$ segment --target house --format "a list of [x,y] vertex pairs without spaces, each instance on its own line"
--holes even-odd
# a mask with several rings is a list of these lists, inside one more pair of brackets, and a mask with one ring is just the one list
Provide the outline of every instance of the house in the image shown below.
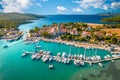
[[87,31],[83,31],[81,35],[83,36],[81,37],[91,37],[91,33]]
[[94,34],[99,36],[100,37],[104,36],[102,35],[104,34],[100,31],[95,31]]
[[57,27],[53,27],[49,29],[49,33],[55,36],[57,35],[57,31],[58,31]]
[[86,29],[87,31],[91,31],[92,29],[92,27],[87,27]]

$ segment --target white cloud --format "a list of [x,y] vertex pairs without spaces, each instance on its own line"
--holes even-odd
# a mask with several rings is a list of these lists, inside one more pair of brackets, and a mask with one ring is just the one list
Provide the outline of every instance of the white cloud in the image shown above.
[[116,9],[120,8],[120,2],[113,2],[113,0],[112,1],[111,3],[106,3],[107,0],[74,0],[73,2],[78,4],[79,6],[78,7],[85,10],[89,10],[90,8],[99,9],[107,10],[112,9]]
[[63,12],[68,11],[66,10],[68,9],[63,6],[57,6],[57,10],[61,12]]
[[103,9],[106,10],[110,9],[109,8],[109,6],[110,5],[107,4],[103,5]]
[[36,3],[36,6],[41,7],[43,6],[39,3]]
[[9,13],[13,12],[17,12],[21,13],[25,11],[23,10],[25,10],[32,6],[42,7],[41,3],[40,2],[40,1],[45,2],[49,1],[47,0],[40,0],[39,2],[36,0],[2,0],[1,2],[0,0],[0,5],[1,5],[3,9],[1,11],[6,13],[9,12]]
[[31,4],[32,1],[30,0],[2,0],[1,4],[3,8],[2,12],[23,12],[24,10],[24,9],[28,8]]
[[83,12],[83,10],[79,8],[73,8],[73,12],[79,12],[77,13],[82,12]]
[[104,0],[76,0],[78,1],[73,1],[78,4],[80,5],[78,6],[84,9],[87,9],[91,7],[96,8],[101,8],[104,3]]
[[111,4],[111,8],[114,9],[120,8],[120,2],[112,2]]

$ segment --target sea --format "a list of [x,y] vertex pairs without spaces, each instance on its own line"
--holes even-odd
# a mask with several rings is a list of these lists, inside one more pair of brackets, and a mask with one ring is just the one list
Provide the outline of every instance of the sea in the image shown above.
[[[75,66],[72,62],[70,64],[66,64],[55,62],[55,61],[43,63],[41,60],[33,60],[31,59],[31,55],[29,55],[23,58],[21,55],[23,52],[24,51],[29,51],[33,52],[36,51],[35,45],[39,45],[41,46],[40,50],[44,50],[51,51],[52,54],[55,55],[59,52],[62,54],[63,52],[74,54],[84,54],[85,49],[82,47],[77,47],[63,44],[51,42],[39,41],[39,43],[37,44],[32,44],[26,45],[21,38],[20,40],[13,42],[7,42],[3,40],[0,40],[0,80],[119,80],[120,78],[120,60],[116,60],[115,63],[110,62],[105,62],[103,63],[104,67],[100,67],[98,64],[94,64],[93,66],[88,65],[90,64],[85,64],[85,66],[78,66],[80,67]],[[33,20],[32,22],[34,23],[21,24],[19,27],[20,30],[25,32],[30,30],[37,26],[40,27],[41,27],[44,25],[50,25],[53,23],[59,23],[76,22],[95,23],[106,24],[102,22],[101,21],[102,18],[107,18],[108,16],[89,15],[44,15],[47,17],[37,20]],[[102,57],[108,54],[112,54],[108,51],[101,49],[86,49],[86,55],[92,56],[95,55],[95,51],[97,50],[97,52],[96,54],[101,56]],[[51,64],[54,65],[55,68],[51,70],[47,67]],[[9,47],[7,48],[3,48],[4,45],[9,45]]]

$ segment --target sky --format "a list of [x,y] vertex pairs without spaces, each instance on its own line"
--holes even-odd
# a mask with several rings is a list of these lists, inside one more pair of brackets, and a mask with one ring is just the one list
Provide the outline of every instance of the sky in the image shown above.
[[0,0],[0,12],[9,13],[15,12],[22,13],[27,13],[40,14],[45,15],[62,14],[95,14],[99,13],[112,12],[119,13],[120,11],[120,0]]

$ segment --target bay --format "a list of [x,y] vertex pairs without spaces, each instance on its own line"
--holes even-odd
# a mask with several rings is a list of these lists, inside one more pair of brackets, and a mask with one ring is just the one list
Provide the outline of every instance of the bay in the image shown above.
[[[29,51],[33,51],[37,50],[35,48],[36,44],[26,45],[25,45],[23,41],[20,41],[14,44],[12,43],[8,43],[3,40],[0,40],[0,80],[103,80],[105,78],[112,80],[114,79],[111,76],[111,75],[108,77],[95,77],[96,74],[100,74],[100,71],[103,70],[108,69],[109,66],[107,64],[111,63],[110,62],[104,63],[105,67],[99,67],[97,64],[93,66],[89,66],[87,63],[85,66],[76,67],[75,65],[71,64],[68,65],[59,63],[53,61],[53,62],[44,63],[40,60],[32,60],[30,55],[24,58],[20,57],[23,52],[23,50]],[[73,22],[80,22],[97,23],[101,23],[99,19],[104,18],[108,16],[98,16],[88,15],[90,16],[84,15],[54,15],[52,16],[47,16],[47,18],[45,18],[38,20],[34,20],[33,23],[25,24],[20,25],[20,30],[25,31],[27,31],[35,27],[35,26],[39,26],[40,27],[45,24],[50,25],[54,22],[54,23]],[[70,46],[63,44],[54,43],[41,41],[40,40],[39,45],[43,47],[41,49],[50,51],[55,55],[59,52],[65,52],[68,54],[70,53],[69,50]],[[80,48],[72,46],[71,47],[71,52],[72,54],[83,54],[84,52],[84,48]],[[97,52],[97,54],[102,56],[102,57],[107,54],[110,54],[110,52],[104,50],[98,49]],[[88,55],[91,54],[91,56],[94,55],[94,51],[96,51],[92,49],[88,49],[87,52]],[[49,64],[53,64],[55,67],[55,69],[53,70],[49,70],[48,66]],[[12,44],[12,45],[5,49],[3,49],[3,46],[6,44]],[[78,53],[78,49],[79,49],[79,53]],[[119,64],[119,61],[118,62]]]

